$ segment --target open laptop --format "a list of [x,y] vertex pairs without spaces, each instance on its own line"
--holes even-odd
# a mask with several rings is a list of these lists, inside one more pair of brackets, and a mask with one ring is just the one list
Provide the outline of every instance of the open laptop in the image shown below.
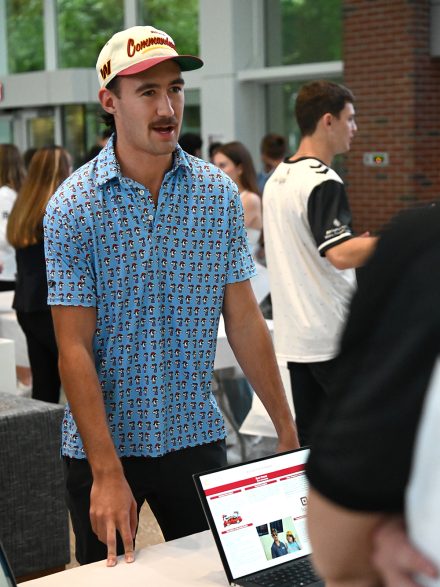
[[5,552],[0,541],[0,587],[16,587],[16,582]]
[[323,586],[324,582],[315,574],[310,560],[311,548],[306,527],[306,517],[308,482],[305,473],[305,466],[309,453],[308,447],[275,455],[194,475],[194,479],[202,505],[217,546],[226,574],[230,584],[246,587],[269,586],[284,587]]

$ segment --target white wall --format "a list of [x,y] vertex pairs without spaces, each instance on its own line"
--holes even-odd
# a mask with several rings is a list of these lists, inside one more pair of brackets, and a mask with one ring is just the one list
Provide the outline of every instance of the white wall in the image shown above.
[[210,137],[220,141],[240,140],[251,150],[258,165],[259,144],[265,128],[264,87],[260,83],[252,81],[243,82],[238,80],[239,71],[261,68],[264,64],[264,43],[262,11],[264,6],[262,0],[200,0],[199,28],[200,32],[200,53],[206,64],[201,70],[201,114],[202,136],[204,144],[207,150]]

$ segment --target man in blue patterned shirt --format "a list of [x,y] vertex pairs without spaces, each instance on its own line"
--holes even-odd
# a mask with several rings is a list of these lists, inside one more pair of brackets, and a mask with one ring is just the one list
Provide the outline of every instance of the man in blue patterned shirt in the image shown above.
[[101,104],[116,131],[98,156],[75,172],[56,192],[46,210],[45,235],[49,296],[58,341],[62,382],[68,399],[63,425],[62,453],[66,461],[68,499],[76,540],[76,555],[81,564],[107,557],[108,566],[116,565],[116,554],[125,552],[125,560],[131,563],[139,510],[147,499],[167,540],[203,530],[207,526],[192,480],[193,473],[225,464],[225,426],[211,389],[219,317],[223,312],[228,339],[249,380],[266,407],[278,432],[280,450],[298,447],[296,429],[285,398],[267,328],[256,303],[249,281],[255,270],[247,245],[239,194],[235,186],[219,169],[182,151],[177,142],[182,120],[184,101],[182,71],[198,68],[203,64],[197,57],[178,55],[170,36],[151,27],[134,27],[114,35],[103,48],[97,62]]

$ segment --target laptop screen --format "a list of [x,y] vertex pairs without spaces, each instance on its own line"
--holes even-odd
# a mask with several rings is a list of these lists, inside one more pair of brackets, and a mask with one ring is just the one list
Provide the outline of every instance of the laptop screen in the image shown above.
[[309,448],[304,448],[229,467],[223,469],[194,476],[200,497],[223,562],[230,581],[312,553],[306,528],[306,514],[308,485],[304,467],[309,454]]

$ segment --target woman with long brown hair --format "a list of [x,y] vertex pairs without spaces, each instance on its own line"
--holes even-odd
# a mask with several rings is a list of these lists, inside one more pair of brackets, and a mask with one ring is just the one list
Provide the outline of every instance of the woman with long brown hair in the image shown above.
[[262,221],[262,205],[261,198],[258,192],[257,176],[253,162],[250,153],[244,144],[238,141],[233,141],[222,145],[217,148],[213,157],[214,164],[224,171],[237,185],[239,191],[244,213],[244,222],[251,248],[255,258],[263,224]]
[[65,149],[56,146],[38,149],[32,158],[26,179],[23,184],[9,218],[7,230],[8,241],[16,249],[17,277],[15,294],[13,306],[16,311],[18,320],[26,336],[33,380],[32,398],[55,403],[59,402],[60,380],[58,369],[58,355],[50,309],[47,305],[47,284],[43,236],[43,219],[47,203],[57,188],[70,174],[72,170],[71,157]]
[[13,248],[8,242],[6,236],[6,230],[9,215],[17,197],[17,193],[20,189],[25,176],[25,170],[23,160],[19,150],[14,144],[0,144],[0,291],[6,291],[15,289],[16,270],[15,253]]
[[[264,284],[266,269],[258,263],[257,256],[260,244],[260,239],[263,225],[262,220],[262,205],[261,198],[258,193],[257,176],[250,152],[244,144],[238,141],[233,141],[217,146],[213,156],[213,163],[228,175],[236,184],[239,192],[244,214],[244,222],[251,251],[256,263],[258,274],[250,280],[258,302],[261,302],[259,291],[267,289]],[[252,391],[248,382],[244,377],[238,376],[234,372],[225,374],[222,378],[223,385],[236,425],[240,427],[249,411],[252,404]]]

